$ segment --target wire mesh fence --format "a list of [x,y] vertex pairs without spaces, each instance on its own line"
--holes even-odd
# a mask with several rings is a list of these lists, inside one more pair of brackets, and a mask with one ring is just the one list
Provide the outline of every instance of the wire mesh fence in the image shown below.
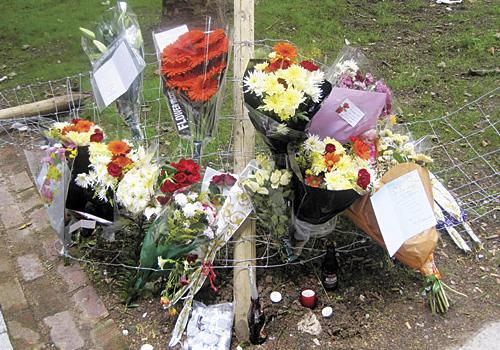
[[[458,199],[470,222],[479,230],[486,221],[489,229],[499,227],[494,218],[498,209],[499,185],[497,140],[499,136],[498,132],[500,97],[500,87],[485,93],[463,106],[442,116],[434,116],[427,119],[410,120],[399,125],[416,136],[428,135],[430,139],[427,151],[435,160],[430,170],[439,178]],[[78,118],[91,119],[103,127],[111,138],[130,138],[130,131],[112,105],[100,113],[90,93],[89,73],[82,73],[60,79],[36,83],[7,90],[0,91],[0,109],[6,110],[32,103],[33,113],[21,113],[20,117],[0,119],[0,146],[19,146],[25,149],[35,149],[44,143],[44,132],[52,122]],[[163,87],[158,74],[159,65],[156,54],[146,54],[147,65],[145,75],[140,121],[146,146],[158,146],[160,158],[172,160],[191,155],[193,150],[190,140],[178,138],[163,95]],[[232,114],[233,88],[242,88],[242,82],[228,77],[223,96],[223,102],[218,119],[217,131],[203,155],[203,165],[231,172],[235,155],[233,149],[234,124],[245,116]],[[258,253],[255,262],[257,266],[267,268],[308,262],[322,257],[324,253],[323,244],[314,240],[304,250],[304,258],[299,262],[284,262],[280,257],[281,243],[270,240],[269,235],[259,233],[255,238]],[[116,236],[112,244],[104,242],[90,246],[79,255],[69,255],[74,259],[88,262],[132,269],[140,268],[127,262],[122,253],[128,236]],[[334,235],[343,237],[338,252],[347,253],[368,247],[372,244],[368,238],[341,217]],[[236,262],[232,256],[232,240],[220,252],[214,263],[214,268],[224,269],[232,268]],[[34,104],[58,96],[67,96],[67,103],[56,106],[49,113],[38,110]],[[266,39],[258,42],[239,42],[232,45],[254,45],[257,49],[270,47],[274,41]],[[258,139],[255,147],[258,151],[265,150]],[[253,154],[254,150],[244,150],[245,155]]]

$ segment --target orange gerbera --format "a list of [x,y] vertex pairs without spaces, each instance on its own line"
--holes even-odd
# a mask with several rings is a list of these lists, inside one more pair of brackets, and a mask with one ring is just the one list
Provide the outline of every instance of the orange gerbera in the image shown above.
[[288,60],[293,61],[297,56],[297,50],[294,45],[284,42],[280,42],[282,43],[277,43],[274,47],[274,51],[275,51],[277,55],[286,60]]
[[96,125],[92,122],[87,120],[80,120],[75,124],[76,130],[76,131],[80,133],[84,132],[88,132],[93,125]]
[[205,77],[200,75],[193,83],[191,87],[188,92],[188,96],[192,101],[199,102],[205,102],[209,100],[217,91],[218,87],[218,81],[214,79],[203,78]]
[[112,141],[108,143],[108,147],[109,151],[111,151],[113,155],[117,156],[120,155],[124,155],[128,153],[131,149],[129,145],[125,142],[120,140],[115,140],[117,141]]
[[316,188],[319,188],[321,184],[322,178],[321,176],[315,176],[311,175],[305,177],[305,181],[308,186]]
[[121,168],[125,168],[127,166],[134,163],[133,162],[130,158],[129,158],[125,156],[114,156],[112,160],[112,164],[113,163],[121,167]]
[[65,126],[62,130],[61,133],[62,135],[66,135],[68,133],[72,131],[76,132],[77,130],[76,126],[74,125],[67,125],[69,126]]
[[326,153],[324,156],[325,163],[329,171],[334,167],[336,163],[340,160],[341,156],[342,155],[338,154],[332,152],[330,153]]
[[366,143],[359,139],[355,137],[351,137],[353,148],[354,153],[359,157],[367,161],[370,157],[370,149],[368,145]]

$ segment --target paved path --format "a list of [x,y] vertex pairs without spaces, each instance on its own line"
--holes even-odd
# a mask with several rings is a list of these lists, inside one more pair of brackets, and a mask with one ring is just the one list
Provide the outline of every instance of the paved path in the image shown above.
[[481,330],[462,346],[455,349],[458,350],[500,350],[500,321],[493,323],[488,325]]
[[56,251],[61,247],[54,232],[51,228],[42,203],[27,171],[24,155],[9,147],[2,147],[0,151],[0,350],[50,349],[56,348],[63,350],[86,349],[126,349],[123,337],[95,290],[89,283],[85,273],[77,263],[66,267]]

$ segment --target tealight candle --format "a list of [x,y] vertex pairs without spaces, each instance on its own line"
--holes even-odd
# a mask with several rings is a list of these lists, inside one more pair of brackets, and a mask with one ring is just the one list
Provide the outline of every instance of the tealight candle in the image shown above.
[[273,303],[277,303],[281,302],[282,298],[282,296],[280,292],[274,291],[270,294],[270,298],[272,302]]
[[328,318],[332,316],[333,312],[333,311],[332,307],[328,306],[322,309],[322,315],[324,318]]
[[299,299],[300,303],[305,307],[312,308],[316,305],[317,301],[317,297],[315,292],[311,289],[304,289],[301,293]]

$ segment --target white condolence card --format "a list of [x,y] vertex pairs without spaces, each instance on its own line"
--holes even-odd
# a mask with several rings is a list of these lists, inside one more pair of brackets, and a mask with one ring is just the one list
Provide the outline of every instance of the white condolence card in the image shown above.
[[99,93],[106,107],[126,92],[135,79],[140,73],[136,66],[132,54],[125,41],[123,41],[116,49],[110,58],[93,73],[94,80],[99,91]]
[[436,225],[436,220],[418,172],[414,170],[386,184],[377,192],[371,198],[372,205],[386,246],[390,256],[392,257],[406,240],[423,231],[431,227]]
[[179,26],[172,29],[157,33],[153,33],[153,37],[156,50],[158,59],[161,59],[161,54],[164,48],[169,45],[176,41],[181,35],[189,31],[187,25],[183,25]]

